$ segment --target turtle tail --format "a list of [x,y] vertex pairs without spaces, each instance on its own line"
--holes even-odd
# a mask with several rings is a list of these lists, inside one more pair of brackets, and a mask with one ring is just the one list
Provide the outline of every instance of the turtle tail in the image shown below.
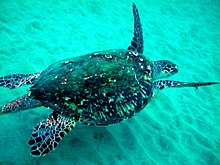
[[170,87],[196,87],[194,88],[198,89],[198,87],[203,86],[207,86],[217,84],[219,84],[219,82],[197,82],[199,83],[191,82],[182,82],[170,80],[162,80],[154,82],[154,88],[156,91],[164,89]]
[[2,77],[0,77],[0,86],[5,87],[11,89],[22,86],[22,85],[27,84],[32,84],[33,80],[39,76],[40,74],[41,73],[37,73],[33,74],[17,74],[9,75]]
[[6,114],[7,113],[16,112],[29,109],[34,108],[41,106],[42,106],[42,103],[38,100],[33,99],[28,96],[28,94],[25,95],[11,102],[6,104],[1,107],[0,108],[0,115]]

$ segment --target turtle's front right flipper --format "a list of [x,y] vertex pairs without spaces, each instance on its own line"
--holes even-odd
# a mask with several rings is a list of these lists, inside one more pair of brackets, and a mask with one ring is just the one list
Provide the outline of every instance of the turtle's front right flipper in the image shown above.
[[15,74],[2,77],[0,77],[0,86],[12,89],[18,87],[19,87],[25,84],[32,84],[33,80],[39,76],[40,74],[41,73],[38,73],[34,74]]
[[154,90],[156,91],[164,89],[170,87],[178,87],[176,88],[185,87],[196,87],[194,88],[198,89],[198,87],[203,86],[207,86],[217,84],[219,84],[219,82],[197,82],[199,83],[193,82],[183,82],[171,80],[162,80],[154,82]]
[[54,150],[57,145],[58,145],[62,138],[74,128],[76,124],[76,121],[73,120],[75,119],[67,118],[58,114],[54,111],[51,115],[48,116],[48,118],[42,121],[35,126],[31,137],[28,143],[31,147],[31,155],[34,156],[44,156],[52,150]]

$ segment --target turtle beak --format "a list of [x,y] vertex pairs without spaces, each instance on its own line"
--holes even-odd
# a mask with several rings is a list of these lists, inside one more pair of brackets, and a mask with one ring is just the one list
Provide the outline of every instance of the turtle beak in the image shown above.
[[178,66],[176,64],[172,69],[171,73],[174,74],[178,72]]

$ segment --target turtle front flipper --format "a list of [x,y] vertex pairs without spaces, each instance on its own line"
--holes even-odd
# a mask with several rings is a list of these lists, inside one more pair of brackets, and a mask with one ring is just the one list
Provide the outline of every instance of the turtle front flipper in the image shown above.
[[170,80],[162,80],[154,82],[154,91],[156,91],[164,89],[170,87],[195,87],[197,90],[199,86],[206,86],[210,85],[219,84],[218,82],[197,82],[199,83],[191,82],[182,82]]
[[66,118],[58,114],[54,111],[51,115],[49,115],[47,119],[42,121],[35,126],[31,137],[28,143],[31,147],[31,155],[34,156],[44,156],[52,150],[54,150],[64,136],[74,128],[76,124],[76,121],[72,120],[73,119]]
[[142,27],[139,14],[138,10],[135,4],[133,2],[133,8],[134,24],[134,34],[133,38],[131,42],[131,44],[128,48],[128,50],[136,51],[137,52],[142,54],[143,52],[143,40]]
[[38,107],[42,106],[42,102],[41,101],[30,98],[28,94],[25,95],[11,102],[6,104],[1,107],[0,108],[0,115],[8,113],[21,111],[29,109]]
[[2,77],[0,77],[0,86],[12,89],[18,87],[19,87],[25,84],[32,84],[33,80],[39,76],[40,74],[41,73],[38,73],[34,74],[15,74]]

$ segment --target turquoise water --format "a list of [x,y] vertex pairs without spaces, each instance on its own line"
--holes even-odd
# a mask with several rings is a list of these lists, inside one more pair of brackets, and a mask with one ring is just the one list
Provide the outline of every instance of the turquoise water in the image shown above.
[[[36,158],[30,156],[27,142],[31,134],[33,126],[46,117],[51,112],[44,108],[39,108],[14,114],[0,116],[0,164],[37,164],[41,165],[48,164],[59,165],[63,164],[86,165],[125,165],[172,165],[220,165],[220,85],[216,85],[197,89],[191,88],[175,89],[168,89],[156,94],[155,97],[143,111],[134,117],[121,123],[105,127],[90,127],[79,124],[69,135],[65,137],[56,150],[44,157]],[[53,0],[45,2],[33,1],[2,0],[0,4],[0,76],[16,73],[38,73],[52,63],[65,58],[82,55],[93,51],[120,48],[127,48],[133,34],[133,28],[132,1],[128,0],[113,1],[105,0],[100,1],[96,0],[69,0],[65,1]],[[154,0],[134,1],[139,9],[144,35],[145,55],[152,60],[167,59],[179,65],[179,73],[169,78],[184,81],[220,81],[220,0],[214,0],[175,0],[166,1]],[[23,95],[27,92],[27,86],[12,90],[0,88],[0,106]]]

